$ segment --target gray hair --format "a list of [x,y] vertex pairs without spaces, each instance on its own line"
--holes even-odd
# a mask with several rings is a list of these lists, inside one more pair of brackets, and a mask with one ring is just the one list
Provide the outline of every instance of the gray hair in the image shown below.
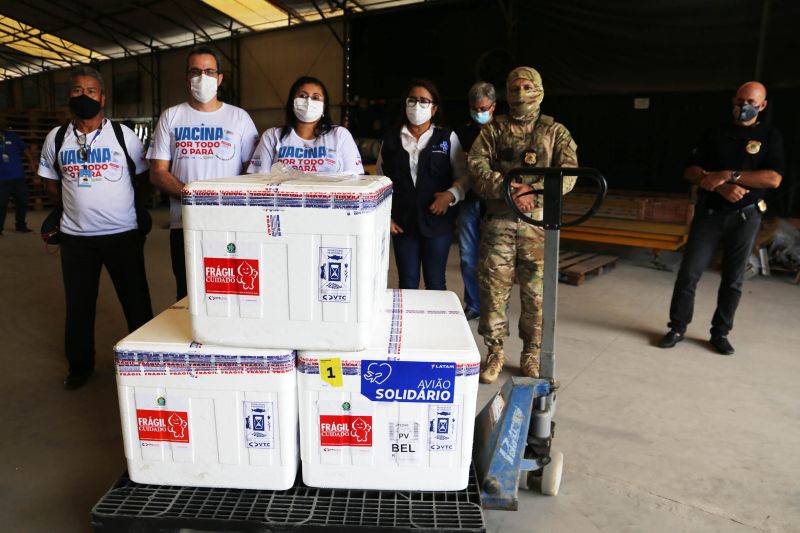
[[81,65],[74,68],[70,73],[70,80],[80,76],[85,76],[95,78],[99,83],[101,89],[101,93],[105,92],[104,80],[100,72],[96,69],[90,66],[86,65]]
[[494,87],[491,83],[485,82],[475,82],[470,89],[468,93],[468,102],[470,106],[474,106],[483,98],[488,98],[492,103],[496,102],[496,92]]

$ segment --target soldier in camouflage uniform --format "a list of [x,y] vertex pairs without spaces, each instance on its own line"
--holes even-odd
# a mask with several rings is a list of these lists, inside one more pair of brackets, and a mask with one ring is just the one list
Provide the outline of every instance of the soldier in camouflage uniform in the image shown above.
[[[544,236],[542,229],[517,220],[502,198],[502,182],[507,171],[522,166],[549,167],[577,167],[576,145],[567,129],[548,116],[539,114],[544,92],[540,75],[534,68],[518,67],[509,74],[506,81],[509,115],[498,117],[481,131],[468,156],[468,166],[474,180],[473,188],[486,202],[487,210],[481,231],[478,271],[478,279],[481,311],[478,330],[488,347],[487,360],[480,374],[481,383],[493,383],[501,372],[504,361],[503,340],[509,333],[506,310],[515,277],[519,284],[522,310],[519,322],[519,334],[523,342],[520,365],[523,376],[538,377],[541,342]],[[518,197],[533,188],[542,189],[542,183],[532,183],[534,178],[523,177],[522,182],[512,184],[517,205],[531,217],[540,220],[542,216],[541,202],[533,195]],[[575,178],[564,177],[564,193],[569,192],[575,184]]]

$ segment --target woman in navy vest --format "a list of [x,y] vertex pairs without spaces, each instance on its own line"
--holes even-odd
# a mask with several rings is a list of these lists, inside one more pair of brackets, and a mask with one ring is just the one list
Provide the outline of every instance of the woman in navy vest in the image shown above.
[[384,139],[376,167],[377,174],[389,177],[393,182],[391,233],[401,289],[418,289],[421,265],[426,289],[446,290],[445,271],[457,213],[456,204],[463,198],[469,186],[464,154],[454,131],[438,125],[442,117],[439,92],[433,83],[427,80],[413,80],[404,96],[404,110],[400,127],[390,131]]

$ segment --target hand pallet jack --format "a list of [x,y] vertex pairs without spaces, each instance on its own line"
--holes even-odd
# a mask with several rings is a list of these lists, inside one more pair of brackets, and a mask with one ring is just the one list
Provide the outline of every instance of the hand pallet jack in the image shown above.
[[[555,379],[555,333],[558,277],[560,228],[581,224],[595,214],[604,200],[607,190],[606,180],[599,171],[591,168],[550,168],[520,167],[507,172],[503,185],[504,199],[520,220],[545,229],[544,249],[543,307],[542,342],[540,360],[540,378],[513,377],[505,382],[501,389],[476,417],[474,457],[483,508],[489,509],[516,510],[518,506],[518,489],[522,475],[525,488],[532,489],[540,477],[542,494],[556,496],[559,490],[563,465],[563,454],[552,449],[555,424],[553,417],[555,412],[558,383]],[[597,185],[596,197],[590,209],[580,216],[566,222],[562,220],[562,200],[563,180],[565,176],[586,177],[592,179]],[[522,176],[533,177],[533,183],[540,183],[543,187],[520,195],[543,194],[543,220],[535,220],[520,211],[512,197],[511,181],[521,181]]]

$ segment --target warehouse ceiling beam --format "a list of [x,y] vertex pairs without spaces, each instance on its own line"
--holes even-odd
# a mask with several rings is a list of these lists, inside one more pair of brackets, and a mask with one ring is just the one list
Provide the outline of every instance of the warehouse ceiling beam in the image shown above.
[[[199,29],[201,33],[209,43],[213,43],[214,39],[207,33],[205,29],[192,18],[190,14],[186,12],[180,4],[175,0],[173,2],[195,26]],[[217,45],[217,49],[232,65],[234,60]]]
[[[193,36],[196,42],[201,35],[198,32],[182,22],[171,16],[165,13],[161,10],[156,10],[155,8],[151,10],[147,10],[148,13],[155,13],[169,22],[180,28]],[[171,2],[182,11],[182,6],[176,1]],[[205,38],[201,38],[198,40],[205,40]],[[209,36],[208,41],[212,40]],[[154,7],[160,7],[159,5]]]
[[300,23],[307,22],[305,16],[282,0],[264,0],[268,3],[273,5],[279,9],[285,12],[289,15],[289,21],[293,18],[297,19]]
[[[199,9],[195,12],[211,24],[220,28],[230,33],[233,32],[233,23],[236,22],[233,18],[228,15],[217,10],[213,10],[228,19],[228,26],[208,14],[208,11],[204,9]],[[178,0],[173,0],[173,2],[186,17],[200,29],[200,31],[210,39],[203,25],[199,24]],[[205,7],[208,5],[205,0],[201,1]]]
[[[91,31],[85,28],[88,23],[99,28],[104,28],[108,26],[107,22],[110,20],[119,26],[110,29],[123,37],[138,44],[149,49],[153,48],[153,42],[158,41],[160,46],[171,47],[165,42],[161,41],[145,32],[141,31],[141,35],[151,40],[149,44],[137,36],[127,31],[127,26],[119,21],[117,17],[131,12],[133,9],[127,8],[109,12],[96,14],[91,17],[83,17],[79,19],[71,19],[69,23],[52,29],[48,29],[49,33],[57,34],[64,30],[72,29],[77,27],[89,31]],[[49,16],[59,19],[64,19],[63,15],[59,13],[54,13],[50,10],[45,9],[43,5],[53,5],[65,12],[71,12],[74,5],[67,8],[58,1],[52,0],[48,4],[36,5],[35,7],[28,4],[23,4],[30,8],[45,13]],[[81,7],[85,11],[90,11],[84,3]],[[126,52],[136,53],[125,46]]]
[[248,30],[254,32],[265,27],[280,25],[285,18],[290,25],[292,16],[305,23],[305,18],[296,10],[280,0],[201,0],[205,5],[224,16],[234,20]]
[[[123,0],[108,3],[83,0],[14,0],[12,14],[20,14],[10,26],[0,27],[0,45],[22,52],[22,56],[4,56],[20,65],[20,69],[6,68],[3,75],[32,74],[41,70],[69,67],[76,64],[121,57],[135,57],[161,49],[173,49],[201,42],[211,42],[230,37],[237,38],[240,34],[320,20],[328,26],[340,46],[347,49],[348,31],[348,15],[408,3],[409,0],[213,0]],[[341,9],[345,26],[343,33],[331,24],[331,19],[339,15]],[[220,47],[220,53],[232,64],[236,63],[235,53]],[[24,18],[47,21],[46,27],[26,22]],[[63,33],[87,45],[80,45],[59,36]],[[137,59],[142,68],[150,73],[154,69]],[[496,0],[513,6],[518,0]],[[159,24],[146,24],[157,17]]]
[[[123,49],[126,54],[131,53],[131,51],[124,45],[112,34],[108,30],[105,25],[98,22],[99,17],[88,18],[88,17],[76,22],[67,27],[79,27],[83,29],[88,22],[96,26],[108,36],[116,45]],[[43,8],[39,10],[51,16],[56,16],[55,14]],[[57,2],[53,1],[51,3],[63,9],[63,6]],[[79,1],[78,5],[85,8],[85,5],[81,6]]]
[[47,59],[58,65],[69,65],[77,63],[90,61],[95,55],[99,58],[108,59],[104,55],[51,34],[12,18],[0,15],[0,43],[10,48],[16,49],[32,56]]
[[349,4],[357,8],[361,11],[366,11],[366,8],[359,2],[355,0],[326,0],[331,10],[340,9],[344,10],[347,6]]
[[322,10],[318,5],[317,0],[311,0],[312,5],[313,5],[321,18],[333,35],[339,44],[344,50],[345,47],[345,40],[338,34],[333,26],[325,15]]
[[[8,59],[10,63],[1,67],[5,78],[24,76],[30,73],[23,70],[22,66],[27,66],[30,71],[30,67],[26,62],[22,63],[19,61],[18,54],[0,50],[0,58]],[[4,72],[11,71],[18,73],[16,76],[9,76]]]

